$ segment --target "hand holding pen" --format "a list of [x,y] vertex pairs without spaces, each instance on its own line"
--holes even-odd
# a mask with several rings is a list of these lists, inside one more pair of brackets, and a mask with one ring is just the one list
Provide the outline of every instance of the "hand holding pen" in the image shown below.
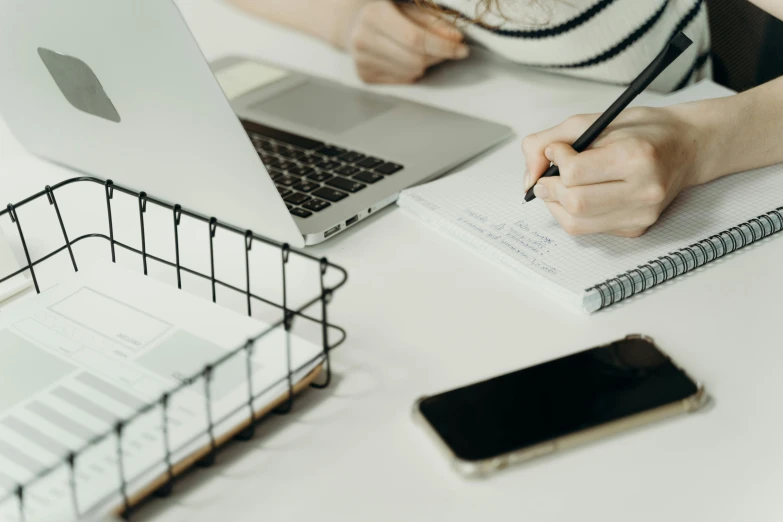
[[695,180],[689,179],[698,174],[689,170],[691,151],[687,141],[698,134],[689,122],[687,105],[661,109],[640,108],[621,112],[692,43],[686,36],[680,32],[606,112],[600,115],[575,117],[552,129],[527,137],[523,143],[528,170],[526,202],[540,196],[554,216],[570,234],[605,232],[623,236],[637,236],[643,233],[680,190]]

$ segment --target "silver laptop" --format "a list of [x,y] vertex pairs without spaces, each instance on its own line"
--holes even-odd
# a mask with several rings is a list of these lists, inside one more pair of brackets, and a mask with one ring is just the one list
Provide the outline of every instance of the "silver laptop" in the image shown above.
[[350,227],[393,202],[403,188],[435,178],[511,136],[507,127],[435,108],[346,87],[333,82],[257,64],[233,56],[209,66],[172,0],[23,0],[0,0],[0,63],[4,64],[0,86],[0,113],[22,144],[35,154],[84,173],[115,182],[294,246],[314,245]]

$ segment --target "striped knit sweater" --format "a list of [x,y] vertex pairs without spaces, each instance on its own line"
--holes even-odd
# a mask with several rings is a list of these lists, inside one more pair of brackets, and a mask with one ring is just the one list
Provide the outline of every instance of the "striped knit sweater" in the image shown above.
[[[711,75],[710,44],[707,10],[704,0],[499,0],[502,14],[491,12],[482,17],[478,24],[464,24],[468,38],[515,62],[577,77],[614,83],[628,83],[649,63],[675,33],[682,30],[694,41],[694,45],[655,81],[651,88],[665,92],[674,90]],[[478,0],[440,0],[439,4],[465,19],[473,19],[477,16]]]

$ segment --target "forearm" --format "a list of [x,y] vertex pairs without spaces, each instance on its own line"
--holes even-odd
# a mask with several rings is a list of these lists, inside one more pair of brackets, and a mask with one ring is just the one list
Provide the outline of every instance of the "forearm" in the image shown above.
[[783,162],[783,77],[742,93],[729,97],[686,104],[675,109],[696,129],[693,139],[698,150],[698,170],[693,181],[697,184],[706,182],[727,175]]
[[346,44],[346,36],[352,23],[361,6],[370,0],[227,0],[231,3],[248,12],[267,19],[293,28],[320,38],[337,47],[344,48]]
[[[694,183],[702,183],[727,175],[783,162],[783,76],[765,84],[735,96],[685,105],[682,114],[698,128],[699,170],[694,177]],[[777,18],[783,19],[783,0],[749,0],[754,4]]]

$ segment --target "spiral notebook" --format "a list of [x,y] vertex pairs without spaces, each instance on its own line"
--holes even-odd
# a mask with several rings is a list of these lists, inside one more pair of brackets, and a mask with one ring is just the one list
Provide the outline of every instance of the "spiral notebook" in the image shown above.
[[[480,255],[509,267],[523,279],[549,296],[569,306],[591,313],[616,303],[706,264],[783,230],[783,165],[727,177],[683,192],[664,213],[657,224],[640,238],[620,238],[604,235],[573,237],[563,231],[540,201],[523,204],[522,171],[508,172],[508,165],[522,162],[518,144],[513,143],[489,158],[457,174],[403,192],[397,204],[442,233],[457,240]],[[662,105],[725,95],[726,90],[710,82],[665,98]]]

